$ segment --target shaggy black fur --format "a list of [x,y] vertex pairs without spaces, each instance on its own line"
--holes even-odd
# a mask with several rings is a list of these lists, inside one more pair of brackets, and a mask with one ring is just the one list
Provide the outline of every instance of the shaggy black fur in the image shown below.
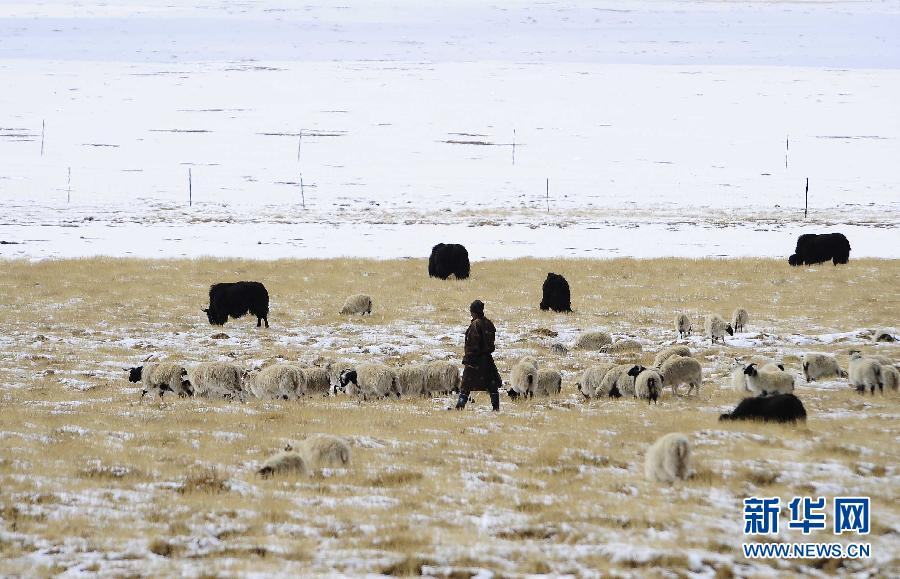
[[804,234],[798,237],[795,252],[788,260],[791,266],[820,264],[831,260],[835,265],[848,263],[851,247],[846,237],[840,233],[831,233],[827,234]]
[[551,310],[557,312],[571,312],[571,303],[570,288],[566,279],[562,276],[551,272],[547,276],[543,284],[543,297],[540,306],[540,310]]
[[430,277],[437,277],[441,279],[447,279],[450,275],[454,275],[458,279],[465,279],[469,277],[470,273],[470,264],[467,250],[463,245],[457,244],[449,244],[439,243],[432,248],[428,266],[428,272]]
[[135,383],[140,382],[142,378],[142,374],[143,366],[139,366],[137,367],[133,367],[129,369],[129,382]]
[[241,281],[232,283],[218,283],[211,286],[209,292],[209,307],[203,310],[207,315],[210,325],[224,325],[229,317],[238,318],[249,312],[257,317],[257,328],[265,321],[265,328],[269,327],[267,316],[269,312],[269,295],[265,287],[262,283],[251,281]]
[[806,420],[807,414],[801,401],[794,394],[781,394],[772,396],[750,397],[743,399],[732,413],[721,414],[719,421],[738,420],[757,420],[767,422],[777,422],[782,423],[802,421]]

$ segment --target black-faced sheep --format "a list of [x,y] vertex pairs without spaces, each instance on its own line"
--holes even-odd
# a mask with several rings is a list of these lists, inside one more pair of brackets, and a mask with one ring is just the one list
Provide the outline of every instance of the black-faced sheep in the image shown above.
[[716,314],[706,315],[705,322],[706,335],[710,338],[712,344],[714,344],[718,341],[725,343],[724,334],[733,335],[734,331],[731,325],[725,321],[722,317]]
[[203,362],[198,364],[188,372],[189,381],[196,396],[203,398],[226,400],[244,400],[243,379],[243,371],[239,366],[228,362]]
[[882,365],[876,360],[869,357],[863,357],[859,351],[852,351],[850,357],[848,374],[849,376],[850,384],[856,388],[857,392],[864,393],[866,388],[870,388],[872,396],[877,386],[883,394],[884,386],[882,379]]
[[880,342],[894,342],[898,340],[895,338],[891,331],[886,329],[874,331],[873,337],[873,341],[877,343]]
[[610,344],[606,344],[600,348],[600,353],[613,354],[638,353],[642,352],[642,347],[640,343],[632,339],[623,339]]
[[156,391],[162,399],[164,392],[172,392],[182,397],[193,395],[193,390],[189,382],[183,379],[187,376],[187,372],[181,364],[163,362],[161,363],[150,363],[128,369],[130,382],[135,383],[141,382],[142,388],[141,399],[149,392]]
[[386,365],[377,363],[366,363],[358,365],[354,370],[342,373],[340,385],[348,394],[357,396],[365,400],[372,398],[381,398],[393,395],[399,398],[401,394],[401,390],[396,372]]
[[734,332],[743,332],[745,326],[749,320],[749,315],[746,309],[740,307],[735,309],[732,316],[732,324]]
[[687,357],[691,357],[691,352],[688,346],[682,345],[676,345],[664,349],[657,353],[654,359],[652,366],[658,369],[669,358],[676,355]]
[[510,382],[510,389],[519,395],[526,395],[533,391],[536,385],[538,376],[538,363],[532,356],[526,356],[517,362],[511,369]]
[[744,373],[746,377],[748,390],[753,393],[759,396],[765,396],[777,394],[789,394],[793,392],[794,388],[794,377],[781,369],[773,363],[767,364],[760,368],[757,363],[751,363],[746,366]]
[[665,384],[671,387],[674,395],[678,396],[678,387],[683,384],[688,384],[688,395],[699,392],[699,387],[702,382],[702,368],[699,362],[693,358],[676,355],[668,358],[659,369],[663,377]]
[[435,277],[446,280],[450,275],[454,275],[458,279],[465,279],[469,277],[470,273],[470,265],[468,253],[465,247],[459,244],[449,244],[439,243],[433,247],[430,256],[428,266],[428,272],[430,277]]
[[804,234],[799,236],[796,244],[795,253],[789,257],[789,264],[794,266],[819,264],[831,260],[835,266],[848,263],[851,247],[846,237],[840,233],[830,233],[828,234]]
[[459,391],[461,382],[460,371],[459,365],[447,360],[436,360],[426,364],[425,371],[425,384],[424,389],[426,395],[442,394],[446,394]]
[[551,310],[557,312],[571,312],[571,303],[570,288],[566,279],[561,275],[553,273],[548,273],[542,287],[543,296],[539,306],[541,310]]
[[719,421],[750,420],[784,423],[802,421],[806,420],[807,414],[801,401],[794,394],[777,394],[772,396],[744,398],[732,412],[720,415]]
[[342,315],[364,315],[371,314],[372,310],[372,299],[370,296],[363,294],[358,294],[347,297],[339,313]]
[[687,437],[680,433],[670,433],[661,437],[648,448],[644,463],[644,474],[647,481],[671,483],[678,479],[686,480],[691,475],[691,452],[690,443]]
[[582,394],[585,398],[599,397],[601,395],[607,395],[609,392],[598,394],[598,390],[606,374],[615,367],[615,364],[609,363],[601,363],[585,369],[576,383],[576,387]]
[[650,402],[657,402],[664,383],[664,378],[660,372],[656,369],[651,368],[641,371],[635,379],[634,392],[635,397],[641,399],[646,399]]
[[307,392],[307,380],[306,375],[301,367],[291,364],[279,363],[267,367],[257,372],[250,374],[247,381],[250,387],[250,391],[259,399],[275,399],[292,400],[304,396]]
[[403,396],[423,396],[426,392],[426,370],[427,366],[424,364],[411,364],[399,367],[396,371],[400,388]]
[[595,397],[608,396],[615,398],[625,396],[634,397],[634,392],[635,378],[646,368],[636,364],[623,364],[615,366],[605,374],[599,386],[595,392]]
[[258,470],[258,474],[264,478],[267,478],[278,475],[285,475],[306,476],[309,472],[305,459],[300,453],[290,450],[286,450],[278,453],[266,460]]
[[682,338],[691,335],[692,331],[692,321],[685,313],[676,314],[674,325],[679,337]]
[[249,312],[257,317],[257,328],[264,322],[267,329],[269,325],[267,318],[269,311],[269,295],[264,285],[254,281],[242,281],[231,283],[218,283],[211,286],[209,292],[209,307],[203,310],[207,315],[209,323],[213,325],[224,325],[229,317],[234,318],[241,317]]
[[834,376],[847,378],[848,374],[839,367],[838,363],[834,357],[819,353],[805,353],[802,358],[802,367],[806,381],[811,382],[821,378]]

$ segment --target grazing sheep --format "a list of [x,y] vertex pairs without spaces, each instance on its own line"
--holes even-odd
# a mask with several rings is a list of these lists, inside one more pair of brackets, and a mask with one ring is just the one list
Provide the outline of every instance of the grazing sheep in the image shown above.
[[881,365],[881,376],[883,388],[893,391],[897,391],[900,386],[900,371],[895,366],[889,365]]
[[303,456],[306,463],[310,468],[315,469],[326,467],[345,467],[350,463],[351,453],[348,443],[343,439],[335,436],[322,434],[316,434],[308,437],[298,445],[298,451]]
[[277,475],[286,475],[290,474],[304,476],[308,474],[308,470],[306,462],[303,457],[299,453],[291,451],[282,451],[266,460],[262,467],[257,470],[258,474],[265,478]]
[[845,378],[849,375],[839,367],[838,363],[834,357],[819,353],[805,353],[802,358],[802,367],[806,382],[811,382],[823,377],[827,377],[836,376]]
[[636,352],[638,353],[642,351],[642,345],[633,339],[623,339],[611,344],[606,344],[600,348],[600,353],[614,354],[618,354]]
[[426,374],[426,364],[413,364],[399,367],[396,372],[402,394],[406,396],[421,396],[425,394]]
[[650,402],[658,402],[659,395],[663,386],[664,379],[661,373],[656,369],[650,368],[639,373],[635,380],[634,391],[635,398],[646,399]]
[[850,384],[856,388],[857,392],[863,394],[868,386],[873,396],[876,386],[877,386],[883,394],[882,370],[882,366],[877,360],[867,357],[864,358],[859,351],[852,351],[850,356],[849,367],[849,376]]
[[665,349],[656,354],[652,366],[658,369],[669,358],[675,355],[686,357],[691,357],[691,351],[686,345],[676,345]]
[[801,401],[794,394],[777,394],[772,396],[744,398],[732,412],[720,415],[719,421],[744,420],[756,420],[765,422],[792,423],[806,420],[807,414]]
[[561,390],[561,386],[562,378],[561,374],[558,370],[550,368],[541,368],[538,372],[536,385],[530,395],[547,396],[553,396],[559,394]]
[[363,294],[357,294],[351,296],[346,299],[339,313],[342,315],[362,315],[371,314],[372,310],[372,299],[370,296]]
[[343,373],[341,377],[341,385],[348,394],[358,396],[365,400],[377,397],[384,397],[394,394],[399,398],[401,394],[398,377],[395,371],[386,365],[377,363],[365,363],[357,366],[355,370]]
[[266,367],[255,373],[251,373],[249,379],[250,390],[258,399],[296,399],[306,394],[307,390],[307,379],[303,369],[292,364],[280,363]]
[[751,392],[759,396],[764,396],[778,394],[789,394],[793,392],[794,388],[794,377],[790,374],[780,369],[772,363],[767,364],[757,369],[758,363],[751,363],[746,366],[744,373],[746,375],[747,385]]
[[880,342],[894,342],[898,340],[892,335],[891,331],[886,329],[882,329],[875,332],[873,336],[873,341],[877,343]]
[[597,392],[606,374],[616,366],[611,363],[602,363],[590,367],[584,370],[576,383],[576,387],[582,394],[586,398],[598,397],[600,395]]
[[732,316],[732,324],[734,332],[741,332],[744,330],[744,326],[749,322],[749,316],[747,310],[739,307],[740,308],[735,309]]
[[550,346],[550,351],[558,355],[568,355],[568,348],[564,344],[560,343],[555,343]]
[[129,369],[129,381],[133,383],[141,382],[142,388],[141,399],[150,391],[158,391],[161,399],[165,391],[172,392],[182,397],[193,395],[193,391],[190,383],[183,379],[188,374],[182,365],[175,363],[161,362],[163,363],[151,363]]
[[302,368],[307,380],[307,392],[311,393],[329,394],[332,389],[330,376],[328,370],[314,366]]
[[725,344],[725,334],[734,336],[734,331],[731,325],[726,322],[722,317],[716,314],[706,315],[705,322],[706,335],[710,338],[712,345],[718,340]]
[[441,394],[446,394],[459,391],[461,382],[459,365],[446,360],[437,360],[427,363],[425,371],[425,382],[424,391],[426,395]]
[[682,338],[691,335],[692,331],[692,320],[685,314],[681,313],[676,315],[675,320],[675,328],[679,338]]
[[575,349],[592,350],[598,350],[605,345],[612,344],[612,338],[608,333],[600,331],[592,331],[581,334],[577,339],[574,346]]
[[690,443],[687,437],[680,433],[670,433],[661,437],[648,448],[645,458],[644,467],[645,478],[649,481],[671,483],[678,479],[686,480],[690,475],[691,465],[691,452]]
[[780,371],[784,372],[786,367],[782,364],[774,361],[769,361],[764,363],[760,369],[767,371]]
[[605,375],[595,393],[595,396],[607,396],[617,398],[624,396],[634,396],[634,389],[635,379],[645,367],[634,364],[622,364],[613,367]]
[[537,361],[532,357],[526,356],[513,366],[511,370],[510,384],[513,391],[520,395],[524,395],[533,391],[537,382],[538,366]]
[[882,355],[874,354],[870,354],[865,357],[875,360],[883,366],[888,365],[895,365],[892,359]]
[[214,399],[244,400],[244,394],[242,381],[243,371],[239,366],[228,362],[204,362],[196,365],[189,373],[189,380],[194,392],[198,397]]
[[699,392],[699,387],[702,382],[702,368],[699,362],[693,358],[675,355],[669,358],[662,364],[659,370],[663,377],[664,382],[671,387],[674,395],[678,396],[678,387],[683,384],[689,384],[688,395]]

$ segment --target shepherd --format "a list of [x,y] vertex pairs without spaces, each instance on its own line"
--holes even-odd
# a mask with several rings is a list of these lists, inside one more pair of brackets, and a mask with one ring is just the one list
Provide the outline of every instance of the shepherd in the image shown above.
[[459,397],[455,408],[462,411],[469,399],[469,394],[473,391],[489,391],[493,411],[499,411],[499,388],[502,382],[498,371],[492,356],[495,349],[496,327],[484,314],[484,302],[475,299],[470,306],[470,313],[473,319],[465,333],[464,355],[463,360],[464,369]]

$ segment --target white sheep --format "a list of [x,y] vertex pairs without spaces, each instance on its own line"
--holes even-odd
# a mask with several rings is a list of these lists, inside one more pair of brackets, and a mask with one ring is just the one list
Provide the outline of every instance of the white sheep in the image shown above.
[[530,394],[540,396],[553,396],[559,394],[561,390],[561,386],[562,378],[561,374],[558,370],[550,368],[542,368],[538,370],[536,385]]
[[307,393],[329,394],[332,389],[332,385],[331,378],[327,369],[315,366],[310,367],[304,367],[303,371],[306,377],[307,385]]
[[278,453],[266,460],[258,470],[258,474],[265,478],[277,475],[283,475],[288,474],[304,476],[308,474],[308,468],[305,460],[301,454],[290,450],[286,450]]
[[699,362],[693,358],[675,355],[669,358],[663,363],[659,369],[663,377],[665,384],[671,387],[674,395],[678,396],[678,387],[683,384],[688,384],[688,396],[692,393],[699,393],[699,387],[702,382],[702,368]]
[[678,479],[686,480],[691,475],[691,451],[689,439],[681,433],[670,433],[661,437],[648,448],[645,458],[644,467],[645,478],[650,481],[671,483]]
[[674,323],[677,334],[681,338],[691,335],[692,331],[692,321],[685,313],[680,313],[676,315]]
[[691,357],[691,352],[688,346],[682,345],[676,345],[664,349],[657,353],[654,359],[652,366],[657,369],[669,358],[675,355],[679,355],[685,357]]
[[601,346],[600,351],[601,353],[614,354],[618,354],[634,352],[640,353],[642,350],[641,344],[635,340],[631,339],[623,339],[612,344],[608,344]]
[[646,399],[650,402],[657,402],[660,393],[664,384],[664,377],[657,369],[651,368],[641,371],[635,379],[634,390],[634,397],[641,399]]
[[397,374],[393,369],[383,364],[377,363],[366,363],[356,366],[356,382],[351,381],[353,388],[348,388],[348,394],[356,395],[366,400],[370,398],[385,397],[390,395],[401,396],[401,391]]
[[399,367],[396,371],[401,392],[405,396],[423,396],[426,392],[425,386],[426,384],[426,370],[427,366],[424,364],[412,364]]
[[712,345],[717,341],[725,342],[724,334],[733,335],[734,331],[731,325],[725,321],[722,317],[716,314],[706,315],[705,322],[706,335],[710,338]]
[[744,326],[749,322],[749,316],[747,310],[741,307],[735,309],[732,316],[732,324],[734,332],[741,332],[744,330]]
[[892,391],[897,391],[900,386],[900,371],[895,366],[889,365],[881,365],[881,377],[883,388]]
[[604,396],[616,397],[627,396],[634,397],[634,384],[636,376],[644,369],[642,366],[634,364],[621,364],[615,366],[606,373],[596,391],[595,396],[599,397]]
[[370,296],[363,294],[357,294],[351,296],[346,299],[340,312],[341,315],[360,315],[371,314],[372,310],[372,299]]
[[267,367],[255,373],[251,373],[248,380],[251,392],[259,399],[296,399],[306,394],[307,390],[307,380],[303,369],[295,365],[286,363],[279,363]]
[[754,394],[764,396],[778,394],[789,394],[793,393],[794,387],[794,377],[790,374],[780,369],[772,363],[767,364],[759,368],[757,363],[752,363],[747,365],[744,371],[746,377],[748,389]]
[[591,331],[580,334],[576,340],[574,347],[575,349],[592,350],[598,350],[605,345],[612,344],[612,339],[609,333],[598,331]]
[[510,384],[512,390],[521,396],[533,391],[537,382],[538,364],[536,360],[530,356],[526,356],[517,362],[511,369]]
[[851,351],[849,366],[849,376],[850,384],[855,387],[859,393],[864,393],[866,388],[869,387],[873,396],[876,386],[883,392],[882,367],[878,361],[870,357],[863,357],[859,351]]
[[340,437],[323,434],[316,434],[310,436],[298,444],[298,451],[303,457],[306,464],[309,468],[316,469],[324,467],[345,467],[349,464],[351,457],[351,451],[347,442]]
[[435,360],[427,364],[425,370],[425,386],[424,388],[426,395],[441,394],[445,394],[454,391],[459,391],[461,380],[459,366],[455,363],[445,360]]
[[183,379],[188,375],[183,366],[177,363],[165,362],[151,363],[129,369],[129,382],[140,382],[142,386],[141,399],[149,392],[156,391],[161,398],[166,391],[172,392],[180,396],[190,396],[194,393],[189,383]]
[[597,392],[601,384],[603,379],[608,372],[615,367],[615,364],[609,363],[600,363],[584,370],[576,383],[576,387],[582,394],[586,398],[598,397],[600,395]]
[[805,353],[802,358],[801,364],[806,382],[811,382],[824,377],[836,376],[845,378],[848,377],[847,373],[840,368],[836,359],[832,356],[820,353]]
[[244,400],[243,382],[242,378],[243,372],[239,366],[228,362],[201,362],[189,371],[189,380],[195,394],[200,397],[213,399]]

